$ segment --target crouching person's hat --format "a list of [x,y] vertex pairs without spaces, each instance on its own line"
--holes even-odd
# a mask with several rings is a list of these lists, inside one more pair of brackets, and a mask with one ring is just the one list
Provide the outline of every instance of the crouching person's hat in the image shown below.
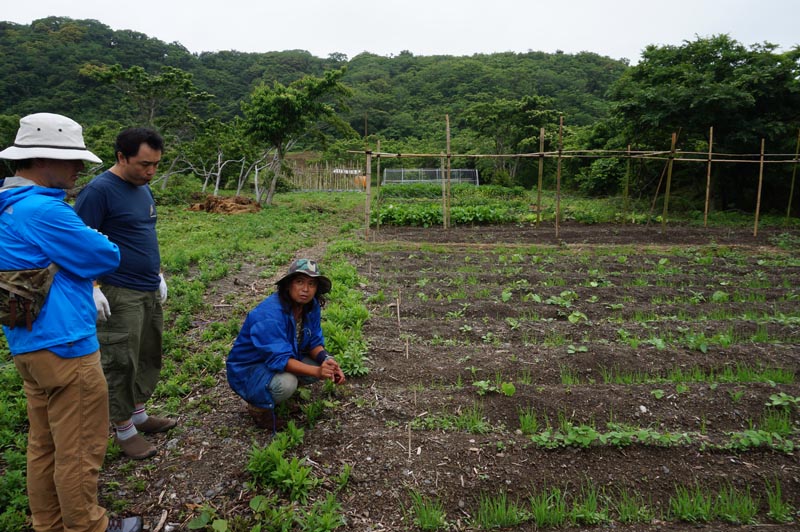
[[274,284],[281,285],[298,275],[304,275],[318,279],[318,285],[317,294],[322,295],[330,292],[332,285],[331,280],[327,277],[321,274],[317,262],[311,259],[301,258],[292,262],[287,273]]

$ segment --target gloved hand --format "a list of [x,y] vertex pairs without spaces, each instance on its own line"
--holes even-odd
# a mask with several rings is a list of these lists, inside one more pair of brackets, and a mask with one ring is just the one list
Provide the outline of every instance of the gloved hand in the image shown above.
[[167,296],[167,291],[168,293],[166,282],[164,277],[162,273],[159,274],[160,282],[158,290],[160,302],[162,304],[166,302]]
[[107,321],[111,314],[109,302],[99,286],[93,286],[93,297],[97,312],[97,321]]

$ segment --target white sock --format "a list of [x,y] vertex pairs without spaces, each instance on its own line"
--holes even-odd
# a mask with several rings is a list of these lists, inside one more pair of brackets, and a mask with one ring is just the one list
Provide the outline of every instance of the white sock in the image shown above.
[[132,417],[132,421],[135,425],[139,425],[143,423],[147,420],[149,416],[146,412],[144,407],[134,410]]
[[137,429],[135,427],[133,422],[128,423],[128,424],[120,426],[115,426],[115,430],[116,436],[118,440],[126,440],[134,436],[138,433]]

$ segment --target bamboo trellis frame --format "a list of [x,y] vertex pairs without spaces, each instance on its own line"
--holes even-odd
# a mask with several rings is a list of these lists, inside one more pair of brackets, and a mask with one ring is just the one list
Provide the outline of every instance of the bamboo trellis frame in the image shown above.
[[[764,164],[793,164],[793,170],[786,216],[787,224],[790,217],[797,167],[800,162],[800,130],[798,130],[797,148],[794,154],[779,153],[775,154],[765,154],[765,140],[762,139],[760,152],[756,154],[733,154],[713,151],[713,126],[709,132],[709,148],[707,152],[697,152],[683,151],[676,148],[677,134],[672,135],[671,147],[669,151],[650,150],[632,150],[629,144],[626,150],[563,150],[563,115],[560,120],[557,151],[544,151],[544,128],[540,128],[540,148],[538,152],[515,154],[464,154],[452,153],[450,149],[449,115],[446,119],[447,149],[446,153],[405,153],[381,152],[379,142],[377,152],[369,151],[348,151],[354,154],[364,153],[367,157],[366,173],[368,184],[372,175],[371,156],[375,156],[379,162],[381,158],[445,158],[447,165],[447,186],[443,185],[443,213],[444,229],[449,228],[449,218],[450,202],[449,171],[452,158],[539,158],[539,168],[537,194],[537,226],[541,218],[541,198],[544,158],[554,158],[558,160],[555,222],[556,238],[559,233],[560,205],[560,183],[562,159],[581,158],[625,158],[628,162],[628,169],[626,173],[624,198],[627,212],[628,183],[630,172],[630,162],[635,159],[650,160],[667,160],[667,180],[662,217],[662,227],[666,224],[670,191],[672,168],[675,162],[704,162],[707,166],[705,207],[704,212],[704,224],[706,228],[710,198],[712,163],[759,163],[759,176],[754,228],[754,236],[757,236],[759,213],[760,209]],[[369,212],[367,212],[367,225],[369,225]],[[658,196],[657,192],[654,204]]]

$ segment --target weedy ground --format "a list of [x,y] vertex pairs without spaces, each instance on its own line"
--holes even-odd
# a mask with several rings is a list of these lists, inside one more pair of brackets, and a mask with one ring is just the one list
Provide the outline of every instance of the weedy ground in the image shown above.
[[[155,439],[160,453],[150,462],[125,461],[112,446],[102,474],[102,501],[116,514],[142,513],[150,530],[350,530],[362,531],[579,529],[607,523],[622,531],[679,530],[704,524],[716,530],[741,530],[749,523],[768,524],[772,530],[794,529],[800,507],[800,466],[797,455],[800,390],[800,267],[797,230],[737,228],[564,224],[556,236],[552,224],[439,228],[381,228],[365,234],[359,200],[313,196],[280,196],[274,211],[228,217],[174,210],[162,216],[165,263],[170,283],[164,373],[152,409],[179,417],[179,428]],[[247,311],[266,296],[291,259],[301,255],[318,257],[342,290],[332,294],[325,311],[329,348],[346,361],[350,375],[345,387],[313,385],[283,415],[295,423],[278,439],[254,427],[224,378],[224,358]]]

